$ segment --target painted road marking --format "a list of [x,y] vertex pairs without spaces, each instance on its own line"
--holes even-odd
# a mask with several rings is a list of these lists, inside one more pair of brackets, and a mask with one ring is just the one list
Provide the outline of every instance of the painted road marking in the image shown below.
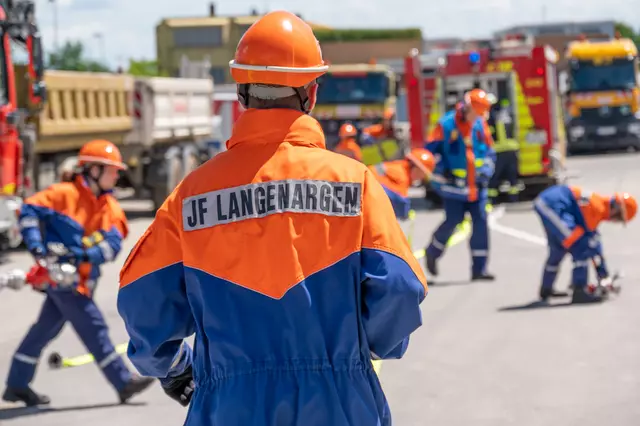
[[489,217],[488,222],[489,227],[497,232],[510,236],[514,238],[529,242],[536,245],[543,246],[547,246],[547,240],[542,237],[534,235],[524,231],[499,224],[498,220],[505,215],[505,209],[502,205],[501,207],[495,209]]

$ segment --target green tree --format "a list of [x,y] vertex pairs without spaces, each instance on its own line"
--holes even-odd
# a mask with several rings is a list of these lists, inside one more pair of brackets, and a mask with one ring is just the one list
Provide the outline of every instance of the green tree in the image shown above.
[[48,63],[48,67],[52,69],[75,71],[108,72],[109,68],[104,64],[97,61],[86,58],[84,54],[84,47],[81,41],[68,41],[57,51],[49,54]]
[[134,76],[149,77],[153,77],[160,76],[164,77],[169,75],[165,72],[160,72],[158,68],[158,63],[154,60],[136,60],[130,59],[129,64],[128,73]]
[[634,42],[640,49],[640,34],[634,31],[632,27],[624,23],[616,23],[615,28],[620,34],[624,38],[628,38],[634,41]]

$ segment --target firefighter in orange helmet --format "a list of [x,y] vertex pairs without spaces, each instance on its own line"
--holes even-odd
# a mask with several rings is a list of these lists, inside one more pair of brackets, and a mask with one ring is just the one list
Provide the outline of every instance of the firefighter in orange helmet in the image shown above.
[[430,186],[443,200],[445,219],[433,234],[431,241],[426,250],[425,261],[427,269],[434,276],[438,275],[437,261],[445,254],[447,242],[468,211],[472,220],[472,235],[469,242],[472,260],[471,280],[494,280],[495,278],[487,269],[489,250],[489,235],[486,208],[488,197],[487,187],[495,167],[495,153],[493,149],[493,141],[486,120],[495,97],[480,89],[474,89],[464,94],[463,100],[454,109],[443,116],[434,129],[425,148],[440,157]]
[[[121,271],[118,308],[130,337],[128,358],[145,376],[158,377],[166,394],[181,405],[190,405],[185,424],[262,425],[324,424],[336,426],[391,425],[389,410],[371,359],[400,359],[407,350],[410,334],[421,325],[420,304],[426,295],[426,282],[383,189],[366,166],[327,149],[321,125],[309,114],[316,101],[317,79],[328,70],[313,30],[293,13],[278,11],[265,14],[244,33],[230,66],[240,102],[247,108],[236,122],[226,150],[186,177],[162,205],[148,231],[136,245]],[[185,340],[195,333],[196,353]]]
[[[97,140],[83,145],[78,157],[78,165],[72,181],[55,184],[44,190],[26,199],[19,212],[19,223],[25,244],[38,264],[47,264],[50,255],[57,256],[56,263],[72,263],[77,266],[78,280],[70,287],[62,288],[53,284],[35,289],[46,295],[38,320],[30,329],[14,355],[7,380],[7,387],[2,397],[5,401],[22,402],[29,406],[49,404],[50,399],[33,391],[30,386],[42,351],[61,331],[66,322],[70,323],[84,344],[94,356],[96,362],[123,402],[150,386],[154,381],[131,373],[109,338],[107,323],[92,297],[100,275],[100,265],[115,260],[128,233],[127,220],[117,201],[110,193],[117,181],[119,171],[126,168],[117,147],[109,141]],[[49,253],[50,247],[64,247],[64,252]],[[41,224],[45,230],[41,234]]]
[[407,153],[404,159],[384,162],[369,167],[383,187],[390,200],[397,218],[404,219],[408,217],[410,209],[409,189],[413,181],[422,181],[430,179],[435,167],[435,160],[432,153],[425,149],[420,148],[416,148]]
[[361,149],[356,140],[357,134],[357,130],[353,124],[349,123],[345,123],[340,127],[339,134],[339,142],[334,151],[355,159],[362,162],[362,154]]

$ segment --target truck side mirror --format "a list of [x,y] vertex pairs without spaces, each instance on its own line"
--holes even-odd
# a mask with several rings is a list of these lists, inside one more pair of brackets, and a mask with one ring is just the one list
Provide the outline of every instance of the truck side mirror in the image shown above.
[[39,34],[31,36],[31,48],[29,52],[30,58],[30,62],[33,66],[35,76],[37,80],[41,80],[44,75],[44,60],[42,46],[41,38]]
[[394,89],[394,95],[397,99],[400,95],[401,91],[402,78],[398,76],[396,79]]

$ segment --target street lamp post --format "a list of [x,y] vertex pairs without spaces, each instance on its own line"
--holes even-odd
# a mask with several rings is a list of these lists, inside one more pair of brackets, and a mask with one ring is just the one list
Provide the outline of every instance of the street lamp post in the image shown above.
[[53,27],[54,37],[53,35],[54,43],[54,51],[57,53],[59,49],[58,40],[58,13],[57,9],[58,9],[57,1],[55,0],[50,0],[48,1],[52,4],[53,10]]
[[106,66],[106,59],[105,46],[105,42],[103,33],[97,32],[99,33],[94,33],[93,37],[98,40],[100,52],[100,57],[99,59],[103,62],[102,65]]

